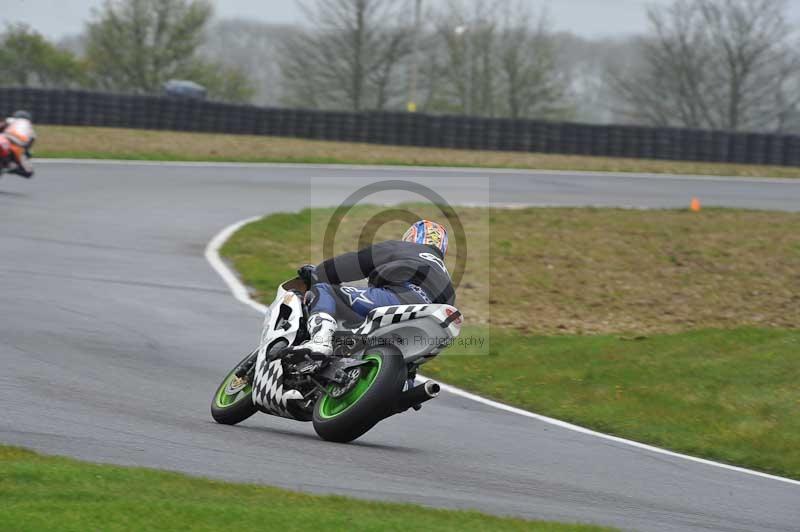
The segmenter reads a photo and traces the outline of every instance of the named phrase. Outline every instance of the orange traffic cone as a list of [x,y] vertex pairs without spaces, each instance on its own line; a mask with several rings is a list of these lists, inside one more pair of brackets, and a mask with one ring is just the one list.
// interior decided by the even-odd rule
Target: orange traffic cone
[[691,211],[696,212],[700,212],[701,208],[701,204],[698,198],[697,197],[693,197],[691,201],[690,207]]

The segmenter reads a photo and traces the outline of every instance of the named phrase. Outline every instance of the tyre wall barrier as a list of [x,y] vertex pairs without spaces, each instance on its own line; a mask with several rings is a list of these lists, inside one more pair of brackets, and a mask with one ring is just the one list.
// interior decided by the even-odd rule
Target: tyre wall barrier
[[599,125],[520,119],[485,118],[382,111],[349,112],[278,108],[231,104],[199,100],[88,91],[23,88],[0,88],[0,113],[23,109],[32,111],[36,123],[46,124],[108,127],[276,136],[323,140],[359,142],[391,145],[581,155],[691,161],[800,166],[800,136],[619,125]]

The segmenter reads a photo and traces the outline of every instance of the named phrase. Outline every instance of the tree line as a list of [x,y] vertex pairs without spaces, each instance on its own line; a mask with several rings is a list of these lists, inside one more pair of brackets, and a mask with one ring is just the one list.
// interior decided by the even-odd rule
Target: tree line
[[743,131],[800,132],[800,59],[795,28],[788,20],[786,0],[675,0],[669,5],[647,7],[648,31],[638,36],[590,40],[554,30],[546,12],[532,10],[524,0],[449,0],[445,3],[419,2],[419,17],[414,17],[416,0],[297,0],[307,19],[301,27],[240,20],[215,20],[208,0],[107,0],[92,16],[83,34],[67,43],[53,44],[26,26],[9,26],[0,41],[0,56],[9,74],[2,83],[50,87],[82,87],[156,94],[166,79],[189,79],[207,87],[212,98],[227,101],[337,110],[402,110],[412,101],[418,111],[479,116],[606,122]]
[[9,26],[0,39],[0,61],[6,70],[1,84],[53,88],[84,88],[152,94],[160,92],[164,83],[171,79],[188,79],[204,85],[212,98],[235,102],[249,101],[255,93],[254,86],[242,68],[204,57],[199,50],[205,39],[212,12],[211,4],[206,0],[107,0],[100,9],[95,9],[82,35],[73,41],[71,47],[56,45],[31,28],[20,24]]

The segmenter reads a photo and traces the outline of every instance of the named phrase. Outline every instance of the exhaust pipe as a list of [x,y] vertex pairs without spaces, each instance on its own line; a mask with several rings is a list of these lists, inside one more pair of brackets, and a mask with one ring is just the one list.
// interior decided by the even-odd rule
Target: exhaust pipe
[[437,397],[441,390],[440,386],[436,381],[429,380],[424,383],[423,386],[427,395],[431,398]]
[[423,403],[438,396],[441,390],[440,385],[434,381],[429,380],[402,393],[396,403],[393,413],[395,414],[403,412],[410,408],[415,408],[415,411]]

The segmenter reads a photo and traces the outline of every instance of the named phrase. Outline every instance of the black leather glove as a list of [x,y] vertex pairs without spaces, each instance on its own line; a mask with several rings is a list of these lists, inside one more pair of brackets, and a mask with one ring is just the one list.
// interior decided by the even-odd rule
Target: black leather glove
[[318,279],[316,271],[316,265],[307,264],[300,267],[297,272],[300,279],[305,283],[307,288],[310,288],[314,284],[318,282]]

